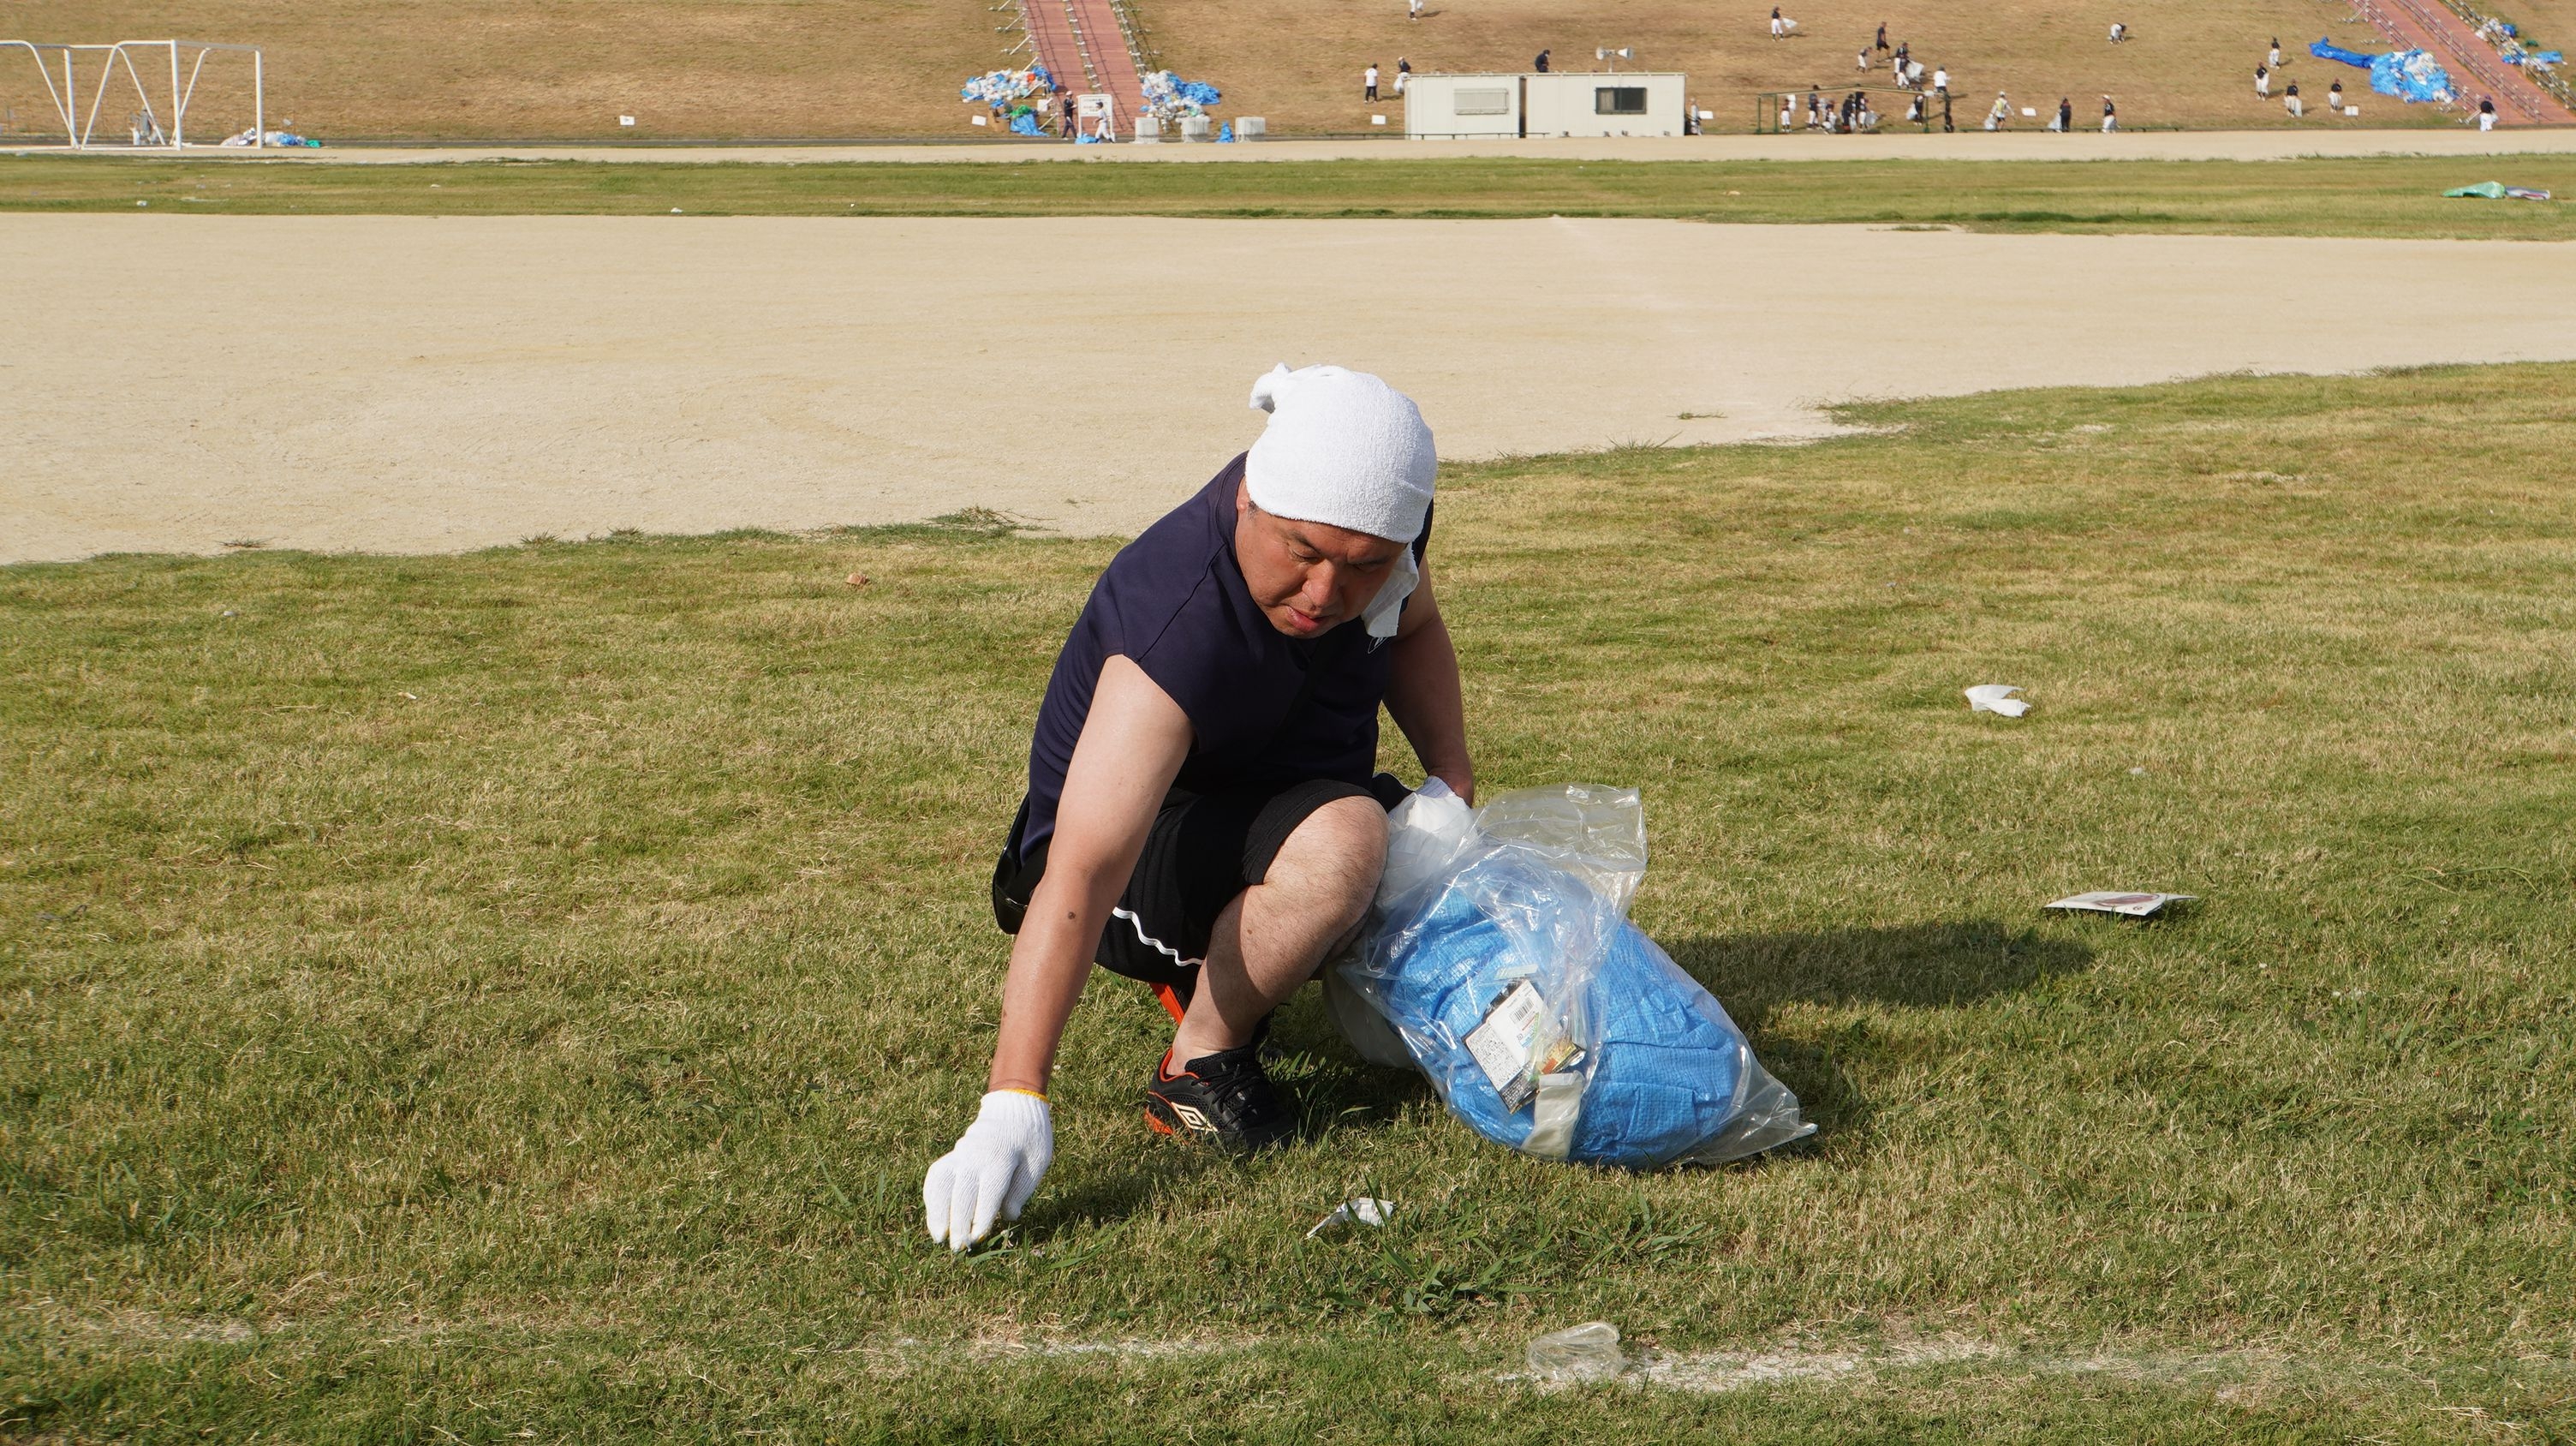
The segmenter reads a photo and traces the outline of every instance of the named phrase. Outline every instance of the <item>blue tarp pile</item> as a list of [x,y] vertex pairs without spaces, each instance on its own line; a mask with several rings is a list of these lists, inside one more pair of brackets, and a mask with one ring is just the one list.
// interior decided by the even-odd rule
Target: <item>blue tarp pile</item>
[[1183,118],[1204,114],[1206,108],[1220,104],[1223,97],[1217,87],[1206,83],[1184,80],[1170,70],[1149,72],[1141,77],[1144,111],[1175,127]]
[[2373,91],[2394,96],[2411,103],[2452,101],[2454,93],[2450,77],[2428,52],[2418,49],[2396,52],[2378,57],[2369,65]]
[[997,110],[1007,109],[1012,102],[1050,94],[1056,89],[1054,80],[1044,65],[1033,65],[1024,70],[995,70],[969,80],[961,89],[961,101],[982,102]]
[[2517,27],[2511,23],[2489,18],[2478,29],[2479,36],[2494,46],[2505,63],[2544,70],[2553,69],[2564,62],[2562,51],[2534,49],[2520,37]]
[[2327,38],[2321,38],[2309,47],[2311,54],[2317,58],[2339,62],[2359,68],[2369,69],[2377,58],[2372,55],[2343,48],[2335,45]]

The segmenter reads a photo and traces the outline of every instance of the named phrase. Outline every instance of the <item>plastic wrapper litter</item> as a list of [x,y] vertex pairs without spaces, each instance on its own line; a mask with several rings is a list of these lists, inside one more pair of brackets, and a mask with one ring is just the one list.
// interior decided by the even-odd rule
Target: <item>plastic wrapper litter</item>
[[1486,1138],[1533,1156],[1642,1170],[1740,1159],[1811,1134],[1794,1094],[1764,1070],[1722,1005],[1625,917],[1647,864],[1642,802],[1634,790],[1571,784],[1501,793],[1473,811],[1436,779],[1390,815],[1390,850],[1371,925],[1358,953],[1330,977],[1333,1010],[1364,1056],[1389,1064],[1394,1045],[1434,1083],[1454,1115]]

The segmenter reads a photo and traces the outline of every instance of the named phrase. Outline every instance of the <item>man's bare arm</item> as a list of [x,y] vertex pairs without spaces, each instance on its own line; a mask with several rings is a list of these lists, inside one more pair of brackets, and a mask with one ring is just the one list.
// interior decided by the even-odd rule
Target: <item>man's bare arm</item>
[[1093,965],[1093,954],[1115,903],[1129,880],[1161,803],[1188,752],[1193,735],[1186,713],[1129,658],[1113,655],[1104,664],[1059,800],[1044,873],[1034,893],[1012,949],[989,1088],[1044,1094],[1064,1026]]
[[1463,800],[1474,800],[1474,771],[1466,740],[1462,692],[1455,650],[1434,595],[1427,561],[1392,644],[1394,664],[1384,704],[1429,774],[1444,780]]

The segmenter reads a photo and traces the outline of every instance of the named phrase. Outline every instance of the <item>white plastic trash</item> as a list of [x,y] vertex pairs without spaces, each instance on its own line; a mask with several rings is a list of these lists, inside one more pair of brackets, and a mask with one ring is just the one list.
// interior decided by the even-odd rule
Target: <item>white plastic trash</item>
[[1964,689],[1964,695],[1970,703],[1972,712],[1991,712],[2007,717],[2020,717],[2027,713],[2032,705],[2027,700],[2011,696],[2022,691],[2017,685],[1985,684]]
[[1185,142],[1205,142],[1211,138],[1211,127],[1209,118],[1203,114],[1181,117],[1179,125],[1181,139]]
[[1554,1380],[1603,1380],[1621,1375],[1627,1364],[1619,1330],[1607,1321],[1593,1321],[1534,1338],[1525,1351],[1528,1368],[1535,1374]]
[[1234,123],[1234,133],[1237,141],[1245,141],[1266,137],[1266,119],[1258,116],[1245,116],[1237,119]]

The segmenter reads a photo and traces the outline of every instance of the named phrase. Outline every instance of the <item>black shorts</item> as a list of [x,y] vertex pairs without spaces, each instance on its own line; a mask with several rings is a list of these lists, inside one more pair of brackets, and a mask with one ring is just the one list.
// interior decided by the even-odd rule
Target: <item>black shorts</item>
[[[1261,882],[1287,837],[1318,809],[1344,798],[1370,798],[1390,809],[1409,792],[1393,775],[1379,774],[1365,786],[1325,779],[1202,793],[1174,788],[1168,793],[1093,956],[1099,967],[1154,986],[1170,1008],[1187,1007],[1218,915],[1245,889]],[[1046,865],[1046,840],[1024,854],[1019,844],[1029,816],[1025,797],[993,874],[992,897],[996,921],[1005,932],[1016,934]]]

